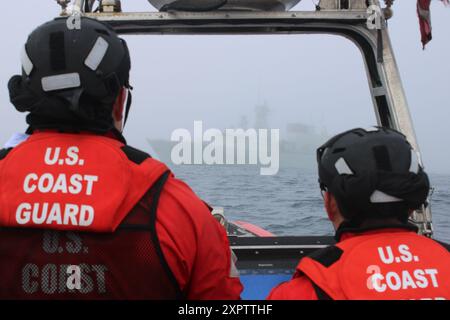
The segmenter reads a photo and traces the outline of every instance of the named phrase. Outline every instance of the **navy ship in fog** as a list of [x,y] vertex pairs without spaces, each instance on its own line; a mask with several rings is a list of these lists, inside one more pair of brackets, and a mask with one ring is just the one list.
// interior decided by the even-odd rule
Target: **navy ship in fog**
[[[314,126],[300,122],[292,122],[286,124],[285,128],[280,130],[279,157],[280,168],[296,168],[304,170],[311,171],[316,169],[316,149],[327,140],[328,135],[325,129],[319,129]],[[180,142],[161,139],[147,139],[149,146],[149,152],[156,158],[166,163],[172,167],[176,165],[172,160],[171,155],[173,148]],[[267,104],[263,103],[256,106],[254,110],[254,123],[253,127],[248,127],[248,120],[246,116],[242,117],[237,128],[241,129],[245,131],[252,129],[256,130],[263,129],[273,129],[268,120],[271,110]],[[249,157],[248,140],[245,151],[247,160]],[[189,163],[194,163],[194,152],[191,153],[192,161]],[[224,144],[224,155],[228,149]],[[205,141],[203,144],[204,147],[209,144]],[[274,151],[269,148],[270,153]],[[192,142],[192,151],[194,148]],[[237,148],[234,153],[237,154]],[[225,134],[225,130],[221,131]]]

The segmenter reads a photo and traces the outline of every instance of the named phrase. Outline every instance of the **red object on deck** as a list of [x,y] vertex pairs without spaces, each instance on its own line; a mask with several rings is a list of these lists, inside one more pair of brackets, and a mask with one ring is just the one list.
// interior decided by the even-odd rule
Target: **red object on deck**
[[235,224],[253,234],[259,237],[275,237],[275,235],[259,227],[247,222],[239,221],[234,221]]

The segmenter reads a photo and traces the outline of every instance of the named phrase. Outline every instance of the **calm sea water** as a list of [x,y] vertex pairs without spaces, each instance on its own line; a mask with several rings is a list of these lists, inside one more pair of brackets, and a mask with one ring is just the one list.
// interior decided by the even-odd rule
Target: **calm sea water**
[[[213,206],[218,207],[223,207],[228,220],[244,220],[260,226],[273,233],[280,236],[293,235],[333,235],[334,231],[323,208],[322,198],[319,191],[316,174],[291,168],[282,168],[276,176],[259,176],[259,169],[253,166],[176,166],[172,168],[177,177],[187,182],[199,196]],[[442,241],[450,242],[450,175],[430,175],[431,180],[434,190],[432,201],[432,208],[435,233],[435,238]]]

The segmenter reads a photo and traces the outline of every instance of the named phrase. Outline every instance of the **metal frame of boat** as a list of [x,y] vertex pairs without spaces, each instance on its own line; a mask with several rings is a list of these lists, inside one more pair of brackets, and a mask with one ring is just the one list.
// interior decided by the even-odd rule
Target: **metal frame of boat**
[[[321,0],[317,11],[291,11],[283,12],[249,11],[174,12],[120,12],[119,0],[103,0],[103,12],[90,13],[94,0],[74,0],[73,13],[88,16],[109,23],[119,34],[128,35],[132,34],[147,35],[225,35],[284,34],[322,34],[342,36],[353,42],[360,50],[365,62],[368,80],[378,125],[396,129],[404,133],[418,152],[419,150],[406,98],[391,44],[384,14],[379,0]],[[258,269],[274,269],[276,263],[287,264],[292,270],[300,257],[334,242],[331,237],[278,237],[272,238],[250,237],[241,237],[230,235],[231,244],[239,258],[238,268],[242,269],[251,266]],[[433,232],[430,208],[423,208],[413,214],[412,220],[424,235],[431,236]]]
[[161,11],[169,10],[174,7],[177,7],[189,10],[195,10],[192,5],[197,5],[197,11],[210,11],[212,7],[218,10],[231,10],[235,11],[240,10],[252,11],[259,10],[282,11],[286,11],[290,9],[300,2],[302,0],[148,0],[155,8]]

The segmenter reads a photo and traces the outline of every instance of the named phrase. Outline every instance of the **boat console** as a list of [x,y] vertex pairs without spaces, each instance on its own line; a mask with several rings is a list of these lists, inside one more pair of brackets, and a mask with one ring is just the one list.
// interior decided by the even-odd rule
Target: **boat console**
[[232,248],[237,257],[237,267],[240,273],[240,277],[244,287],[244,291],[242,295],[242,299],[265,299],[270,292],[272,288],[281,283],[290,280],[300,259],[319,249],[324,248],[334,243],[333,237],[233,237],[229,237]]

